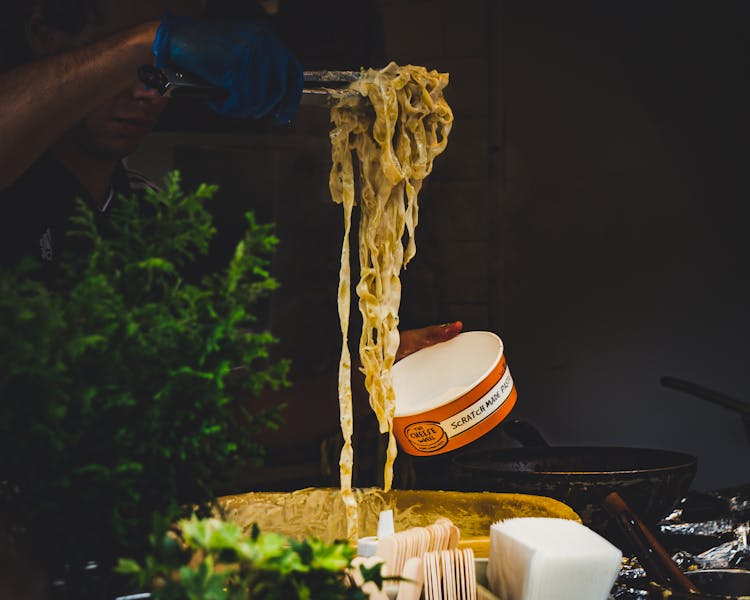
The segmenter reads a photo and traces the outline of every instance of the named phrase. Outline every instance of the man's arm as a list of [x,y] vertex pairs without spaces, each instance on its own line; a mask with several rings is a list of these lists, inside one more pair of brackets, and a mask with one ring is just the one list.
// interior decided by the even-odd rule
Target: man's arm
[[139,66],[153,61],[151,50],[159,22],[143,24],[94,43],[35,61],[4,73],[0,73],[0,176],[0,189],[7,187],[14,181],[64,133],[103,102],[135,83]]

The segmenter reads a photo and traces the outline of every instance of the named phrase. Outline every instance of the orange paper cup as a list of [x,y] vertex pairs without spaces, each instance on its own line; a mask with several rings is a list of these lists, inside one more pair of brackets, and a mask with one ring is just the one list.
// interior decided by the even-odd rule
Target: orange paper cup
[[503,343],[495,333],[483,331],[463,332],[451,340],[421,350],[397,362],[392,369],[396,406],[392,429],[400,448],[406,453],[417,456],[428,456],[450,452],[476,440],[495,427],[509,414],[517,399],[517,393],[503,353]]

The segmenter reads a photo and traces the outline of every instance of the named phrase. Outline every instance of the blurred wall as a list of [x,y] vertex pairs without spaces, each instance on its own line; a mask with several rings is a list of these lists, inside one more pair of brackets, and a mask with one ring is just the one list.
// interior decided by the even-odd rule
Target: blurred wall
[[500,44],[493,75],[498,83],[497,109],[502,112],[502,174],[491,201],[500,227],[494,238],[493,252],[501,266],[493,283],[500,303],[493,308],[493,325],[502,332],[520,396],[516,414],[534,422],[554,444],[636,445],[681,450],[699,455],[698,488],[712,488],[750,481],[750,440],[737,414],[686,394],[660,387],[661,375],[678,376],[750,402],[748,352],[750,292],[747,123],[748,81],[748,3],[734,1],[716,3],[650,2],[503,2],[492,18]]

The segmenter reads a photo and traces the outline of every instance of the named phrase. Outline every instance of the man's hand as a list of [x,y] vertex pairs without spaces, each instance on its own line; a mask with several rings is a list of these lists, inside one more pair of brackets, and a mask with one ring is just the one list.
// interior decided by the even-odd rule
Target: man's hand
[[463,325],[461,321],[454,322],[435,326],[431,326],[419,329],[408,330],[400,333],[400,343],[396,358],[397,361],[421,349],[438,343],[447,341],[458,335],[462,330]]
[[297,110],[301,97],[303,81],[302,67],[264,21],[203,21],[185,17],[173,17],[167,14],[162,21],[155,39],[153,49],[158,67],[171,64],[192,72],[212,84],[227,90],[229,94],[226,99],[212,104],[212,108],[221,115],[244,118],[258,118],[270,113],[281,123],[289,122]]

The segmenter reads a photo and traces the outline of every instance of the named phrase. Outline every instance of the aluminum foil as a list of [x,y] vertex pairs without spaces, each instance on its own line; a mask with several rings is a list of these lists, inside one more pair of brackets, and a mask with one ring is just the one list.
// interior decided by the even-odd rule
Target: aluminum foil
[[[750,487],[734,493],[723,494],[719,492],[711,493],[715,498],[723,500],[728,510],[719,518],[698,522],[685,522],[682,517],[687,511],[682,508],[677,508],[659,524],[659,533],[670,535],[672,540],[679,540],[679,536],[700,536],[721,538],[722,542],[698,554],[682,551],[676,552],[672,558],[684,572],[690,569],[727,569],[738,568],[750,570],[750,549],[748,545],[748,534],[750,530]],[[649,598],[649,578],[636,557],[625,556],[621,570],[612,594],[615,600],[641,600]]]
[[[698,523],[684,524],[684,528],[676,530],[687,535],[701,535],[712,536],[732,534],[734,539],[717,545],[696,555],[683,551],[677,552],[672,558],[684,571],[689,568],[712,569],[737,568],[750,569],[750,549],[747,541],[750,522],[737,524],[727,520],[723,519],[719,521],[711,521],[704,523]],[[675,534],[675,529],[668,529],[661,529]]]
[[618,585],[613,591],[612,596],[615,600],[632,600],[645,599],[649,598],[649,592]]
[[750,527],[750,523],[743,523],[736,527],[734,531],[736,538],[730,542],[719,545],[693,557],[694,564],[700,568],[706,569],[727,568],[739,568],[750,569],[750,550],[747,543],[747,532]]
[[694,535],[717,536],[733,532],[737,525],[731,518],[724,518],[723,519],[713,520],[697,523],[678,523],[661,525],[659,530],[663,533],[667,533],[679,535]]

